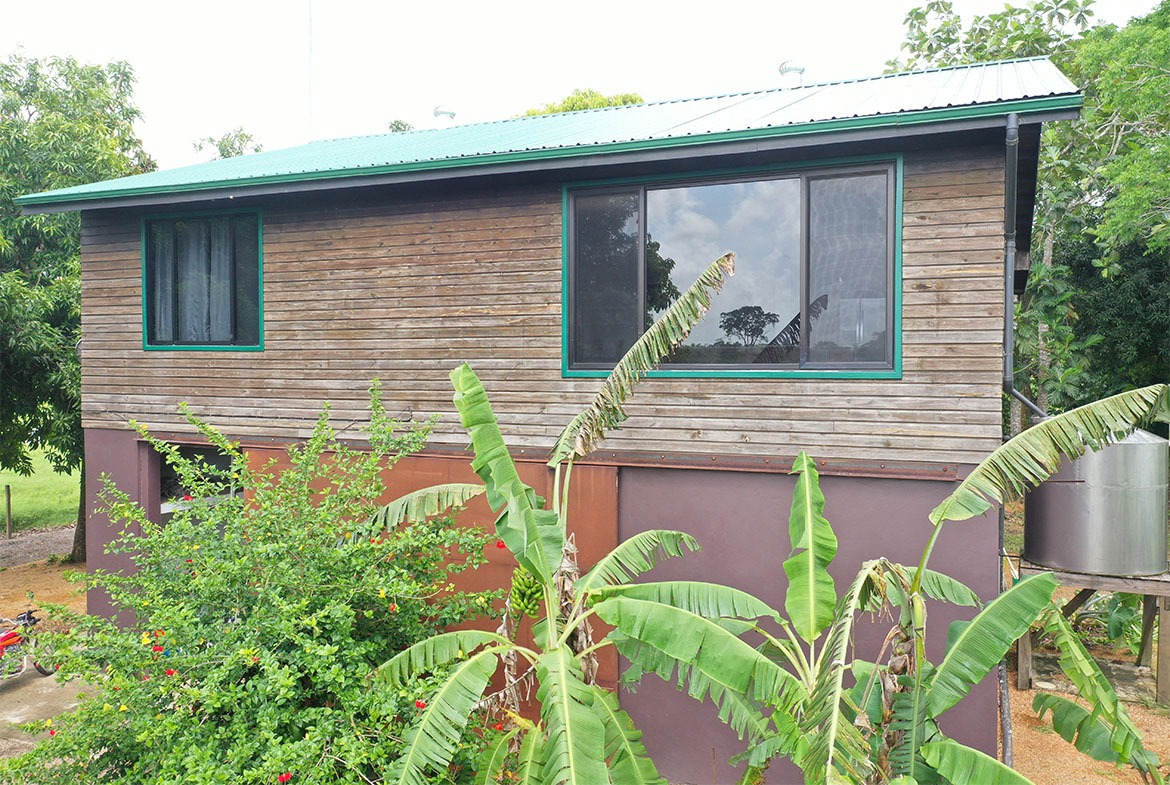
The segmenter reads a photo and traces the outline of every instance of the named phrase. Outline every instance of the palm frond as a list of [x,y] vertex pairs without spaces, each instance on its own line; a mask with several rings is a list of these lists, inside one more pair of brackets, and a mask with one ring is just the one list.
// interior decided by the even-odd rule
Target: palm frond
[[460,413],[462,423],[471,437],[475,455],[471,465],[476,474],[483,480],[489,504],[494,511],[506,510],[506,514],[496,520],[497,532],[518,562],[536,576],[547,583],[560,563],[565,537],[555,512],[542,509],[536,492],[521,480],[500,431],[484,387],[469,365],[463,363],[449,374],[455,389],[454,402]]
[[582,593],[587,593],[597,587],[608,584],[624,584],[652,568],[663,558],[682,557],[686,551],[693,552],[699,550],[698,542],[690,535],[682,532],[667,530],[650,530],[638,534],[620,543],[600,560],[583,576],[575,584],[575,588]]
[[1012,438],[986,457],[949,496],[931,512],[930,519],[936,526],[947,520],[963,520],[983,514],[994,504],[1017,499],[1030,487],[1034,487],[1057,471],[1064,457],[1077,458],[1087,450],[1095,450],[1127,434],[1150,419],[1165,417],[1170,408],[1170,385],[1156,384],[1103,399],[1047,419]]
[[478,654],[456,665],[426,704],[417,723],[407,732],[401,754],[389,767],[384,781],[398,785],[425,785],[433,781],[433,774],[445,771],[455,753],[470,716],[481,698],[497,665],[496,651],[486,648]]
[[1030,780],[994,758],[950,739],[944,739],[923,745],[922,754],[928,765],[937,771],[949,782],[962,783],[995,783],[999,785],[1033,785]]
[[433,672],[436,668],[465,657],[476,649],[488,644],[507,646],[512,645],[510,640],[495,633],[477,630],[458,630],[438,634],[417,643],[400,652],[377,668],[374,672],[374,679],[385,685],[395,687],[408,682],[411,678],[421,674]]
[[785,599],[785,609],[795,631],[807,642],[812,644],[824,629],[832,623],[837,600],[834,582],[827,569],[837,552],[837,540],[829,522],[823,515],[825,500],[819,486],[818,475],[813,460],[801,450],[793,465],[793,472],[798,474],[790,511],[789,532],[793,552],[782,565],[790,583]]
[[872,768],[868,746],[856,727],[843,716],[842,701],[845,692],[844,675],[849,668],[847,658],[857,613],[864,608],[865,599],[870,593],[869,587],[891,566],[883,560],[874,560],[864,564],[838,603],[816,667],[815,679],[804,715],[800,720],[801,731],[808,740],[808,749],[800,765],[805,772],[823,781],[836,768],[840,768],[856,781],[863,781]]
[[360,538],[376,536],[384,532],[395,528],[405,521],[420,521],[464,504],[485,491],[485,486],[478,484],[450,483],[435,485],[406,494],[382,507],[376,512],[361,526],[355,528],[355,535]]
[[625,785],[667,785],[666,780],[661,777],[641,740],[642,732],[637,729],[628,714],[620,709],[616,695],[595,685],[591,685],[594,695],[594,706],[605,732],[605,758],[608,762],[613,782]]
[[[1060,653],[1059,662],[1062,670],[1073,684],[1079,696],[1087,702],[1095,716],[1110,729],[1109,743],[1120,759],[1132,762],[1145,775],[1161,784],[1162,780],[1156,769],[1156,757],[1143,747],[1141,733],[1134,724],[1106,678],[1087,651],[1068,619],[1054,607],[1048,606],[1043,615],[1044,631],[1051,636]],[[1155,765],[1143,768],[1143,762],[1153,760]]]
[[[600,587],[591,594],[599,600],[614,597],[625,597],[670,605],[713,620],[722,617],[733,617],[743,619],[770,618],[780,621],[778,613],[761,600],[746,592],[724,585],[692,581],[665,581]],[[749,629],[755,625],[747,625]]]
[[541,716],[546,732],[542,781],[546,785],[574,785],[578,783],[605,783],[610,780],[604,763],[605,731],[594,707],[595,693],[585,682],[580,664],[570,649],[562,646],[540,654],[536,664],[536,673],[540,684],[536,696],[541,705]]
[[726,276],[734,273],[734,254],[727,253],[708,266],[698,278],[646,331],[617,363],[588,407],[570,421],[558,438],[548,464],[552,467],[572,458],[587,456],[604,437],[606,432],[618,426],[627,419],[624,406],[639,381],[685,339],[710,308],[711,296],[722,288]]
[[1044,573],[1029,577],[1014,585],[990,603],[966,625],[950,644],[943,660],[936,669],[926,692],[926,705],[932,717],[937,717],[958,702],[1001,661],[1012,644],[1028,631],[1050,601],[1058,584],[1051,574]]

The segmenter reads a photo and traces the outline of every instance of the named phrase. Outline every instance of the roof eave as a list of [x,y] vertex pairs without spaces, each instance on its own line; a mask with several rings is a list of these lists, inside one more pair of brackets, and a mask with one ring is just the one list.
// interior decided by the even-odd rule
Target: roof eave
[[881,139],[896,136],[913,136],[986,128],[1002,124],[1006,115],[1016,113],[1025,124],[1077,118],[1083,99],[1078,93],[990,104],[821,121],[777,127],[692,136],[675,137],[580,147],[532,150],[511,153],[353,169],[278,175],[231,181],[191,183],[189,187],[175,186],[103,191],[98,195],[47,193],[22,196],[15,200],[25,214],[34,214],[200,202],[279,194],[286,194],[506,174],[752,152]]

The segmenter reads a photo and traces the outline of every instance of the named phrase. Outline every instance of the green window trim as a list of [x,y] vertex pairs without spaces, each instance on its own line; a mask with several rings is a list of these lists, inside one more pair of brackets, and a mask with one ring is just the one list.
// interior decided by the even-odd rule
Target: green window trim
[[667,186],[686,182],[717,183],[753,176],[772,178],[789,174],[832,174],[833,170],[857,167],[888,165],[893,176],[891,208],[889,299],[891,339],[889,365],[881,368],[849,367],[762,368],[728,367],[659,368],[649,372],[649,378],[800,379],[901,379],[903,375],[902,338],[902,268],[904,171],[902,154],[830,159],[799,163],[773,168],[744,168],[681,174],[662,177],[639,177],[569,183],[562,187],[562,332],[561,372],[563,378],[605,378],[610,369],[571,367],[572,318],[571,313],[572,269],[571,226],[574,194],[613,187],[630,186],[640,188]]
[[[265,343],[264,306],[263,213],[258,208],[233,210],[197,211],[144,215],[141,220],[140,231],[141,259],[142,349],[146,351],[263,352]],[[210,341],[172,342],[151,341],[150,321],[156,306],[151,305],[151,245],[150,228],[152,224],[178,223],[187,220],[195,222],[218,218],[235,218],[249,215],[255,219],[255,316],[246,318],[255,318],[255,342],[235,343]],[[232,302],[233,329],[238,329],[238,321],[241,317],[237,304],[238,292],[234,292]],[[232,274],[234,283],[237,262],[233,245]]]

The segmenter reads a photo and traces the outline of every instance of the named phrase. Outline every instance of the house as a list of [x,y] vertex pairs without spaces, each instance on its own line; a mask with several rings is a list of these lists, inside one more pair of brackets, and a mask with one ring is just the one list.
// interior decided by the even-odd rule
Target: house
[[[818,460],[831,519],[841,540],[837,581],[850,578],[864,557],[915,560],[929,531],[927,513],[977,461],[1000,444],[1011,296],[1026,272],[1042,122],[1075,117],[1082,100],[1073,85],[1045,58],[923,71],[817,85],[330,141],[22,197],[26,212],[83,211],[83,414],[91,495],[102,472],[154,511],[161,504],[159,458],[125,426],[132,417],[178,443],[195,438],[176,410],[181,401],[260,455],[308,434],[323,401],[332,401],[335,424],[358,439],[371,378],[381,378],[388,411],[443,417],[429,450],[394,471],[417,486],[467,474],[466,441],[451,407],[448,370],[469,360],[489,390],[506,436],[534,475],[562,425],[588,401],[608,367],[703,266],[727,249],[738,253],[737,273],[685,347],[638,390],[627,424],[574,473],[585,555],[646,528],[682,528],[699,537],[703,553],[659,568],[664,573],[723,581],[781,602],[792,457],[803,448]],[[708,732],[709,715],[662,683],[647,684],[622,702],[646,730],[650,750],[672,781],[705,781],[738,745]],[[1001,579],[996,523],[989,519],[950,526],[931,564],[990,597]],[[950,734],[995,752],[996,685],[985,682],[946,728]],[[106,565],[107,520],[89,520],[91,565]]]

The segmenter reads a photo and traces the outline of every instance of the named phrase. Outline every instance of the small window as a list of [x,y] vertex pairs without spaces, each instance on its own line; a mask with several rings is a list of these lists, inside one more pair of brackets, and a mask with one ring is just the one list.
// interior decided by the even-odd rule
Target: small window
[[145,228],[145,267],[144,278],[146,347],[183,348],[259,348],[261,343],[260,244],[260,220],[256,213],[235,214],[146,220]]
[[730,179],[642,184],[570,191],[568,331],[569,369],[586,371],[609,369],[716,257],[729,250],[737,252],[736,271],[686,341],[661,365],[664,370],[814,371],[819,370],[887,371],[894,367],[894,166],[884,164],[814,170]]

